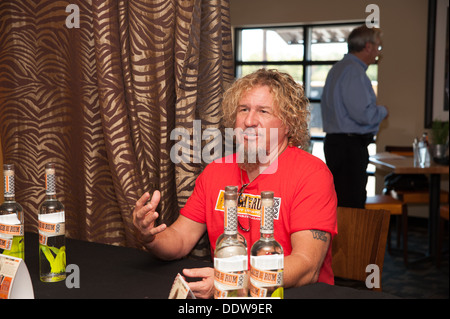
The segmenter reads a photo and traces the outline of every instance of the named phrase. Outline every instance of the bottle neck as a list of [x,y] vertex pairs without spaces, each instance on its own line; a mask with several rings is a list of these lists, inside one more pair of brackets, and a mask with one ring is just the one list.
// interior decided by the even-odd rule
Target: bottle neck
[[261,232],[261,239],[265,240],[269,240],[274,239],[274,235],[273,231],[271,232]]
[[236,232],[224,232],[224,237],[232,238],[236,238],[238,237],[238,233],[236,229]]
[[57,198],[56,199],[56,194],[50,194],[46,193],[45,201],[46,200],[56,200]]
[[7,202],[15,202],[15,197],[13,193],[13,195],[7,194],[9,195],[4,194],[4,201]]
[[15,195],[15,186],[14,171],[10,170],[5,170],[3,171],[4,177],[4,200],[7,201],[14,201]]
[[224,220],[224,235],[234,236],[238,234],[237,227],[237,207],[235,202],[231,203],[226,201],[225,205]]

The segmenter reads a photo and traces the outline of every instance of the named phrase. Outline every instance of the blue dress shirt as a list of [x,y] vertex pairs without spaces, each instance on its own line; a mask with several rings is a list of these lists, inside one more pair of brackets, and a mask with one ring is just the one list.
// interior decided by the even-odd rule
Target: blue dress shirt
[[323,91],[321,103],[321,108],[323,124],[323,130],[327,133],[348,133],[365,134],[370,133],[375,134],[378,132],[380,123],[388,114],[387,109],[383,106],[376,105],[376,97],[371,82],[366,73],[368,66],[356,56],[352,54],[346,54],[343,59],[335,64],[329,72],[326,81]]

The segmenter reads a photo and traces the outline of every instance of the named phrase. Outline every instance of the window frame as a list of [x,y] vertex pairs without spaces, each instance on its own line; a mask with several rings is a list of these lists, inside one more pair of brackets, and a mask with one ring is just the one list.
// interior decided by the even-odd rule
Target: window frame
[[[275,25],[253,26],[246,27],[244,26],[234,28],[234,37],[235,41],[234,52],[234,72],[236,76],[238,73],[238,68],[246,65],[250,66],[281,65],[296,65],[302,68],[302,80],[306,94],[311,104],[316,103],[320,104],[322,98],[311,98],[311,72],[309,72],[309,68],[313,66],[331,66],[340,60],[311,60],[311,51],[312,41],[311,36],[313,28],[328,27],[353,26],[356,27],[364,23],[364,21],[349,21],[347,22],[332,22],[328,23],[306,24],[284,25]],[[304,38],[303,41],[303,60],[291,61],[277,60],[279,61],[243,61],[240,59],[241,43],[241,34],[242,30],[264,29],[285,29],[299,28],[303,29]],[[311,136],[311,140],[322,140],[324,136]]]

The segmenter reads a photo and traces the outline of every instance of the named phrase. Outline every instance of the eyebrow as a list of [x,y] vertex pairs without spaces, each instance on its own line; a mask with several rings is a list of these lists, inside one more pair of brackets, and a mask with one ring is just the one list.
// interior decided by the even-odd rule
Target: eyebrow
[[[274,107],[270,105],[257,105],[256,108],[259,109],[274,109]],[[246,104],[240,104],[239,103],[238,108],[242,108],[247,107],[249,106]]]

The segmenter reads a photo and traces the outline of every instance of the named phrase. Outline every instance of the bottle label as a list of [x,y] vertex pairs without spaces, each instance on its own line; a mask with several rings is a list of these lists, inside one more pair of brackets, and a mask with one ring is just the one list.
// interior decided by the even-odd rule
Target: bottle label
[[55,173],[55,169],[51,168],[46,168],[45,175],[45,182],[46,194],[49,195],[55,195],[56,193],[56,188]]
[[11,239],[4,238],[0,237],[0,249],[9,250],[11,250],[13,240]]
[[4,173],[4,196],[6,197],[10,197],[15,195],[14,188],[14,171],[12,170],[5,170]]
[[23,236],[24,234],[24,228],[19,219],[17,214],[13,213],[14,214],[1,215],[0,218],[0,235],[5,235],[2,237]]
[[64,212],[65,211],[47,214],[39,214],[38,220],[39,240],[41,244],[46,245],[47,243],[47,238],[56,236],[65,235],[65,218]]
[[15,236],[23,236],[24,232],[23,231],[23,225],[13,225],[1,224],[0,222],[0,234],[10,235]]
[[268,287],[283,286],[283,277],[284,259],[282,254],[276,254],[278,255],[273,255],[251,256],[251,261],[250,280],[252,288],[257,296],[265,296],[265,293],[263,287]]
[[228,235],[232,235],[237,233],[237,207],[225,207],[224,215],[224,234]]
[[258,287],[253,284],[252,280],[251,280],[249,292],[250,292],[250,296],[256,298],[263,298],[267,297],[268,289],[266,288]]
[[237,255],[239,256],[235,256],[224,258],[214,258],[214,268],[219,270],[223,272],[235,272],[244,271],[248,270],[247,256],[243,255]]
[[273,221],[274,217],[273,215],[274,211],[273,207],[269,206],[262,206],[261,213],[261,227],[260,229],[261,233],[273,233]]
[[227,296],[227,291],[241,289],[245,287],[247,279],[247,273],[248,267],[247,260],[247,256],[233,256],[226,258],[214,258],[214,284],[218,295],[217,298],[222,298]]
[[241,289],[244,287],[245,283],[246,274],[245,272],[233,273],[223,272],[216,269],[215,268],[214,274],[215,284],[219,287],[217,288],[222,288],[219,290],[230,290]]
[[274,286],[279,286],[283,284],[283,270],[274,271],[260,270],[253,267],[252,266],[250,273],[250,277],[253,283],[254,281],[256,285],[257,286],[261,287]]
[[284,255],[282,254],[276,254],[272,255],[250,256],[250,262],[252,266],[258,269],[266,270],[283,269],[284,267]]

